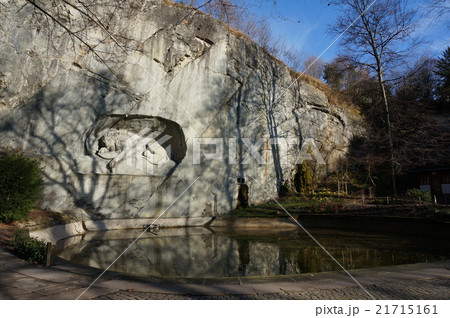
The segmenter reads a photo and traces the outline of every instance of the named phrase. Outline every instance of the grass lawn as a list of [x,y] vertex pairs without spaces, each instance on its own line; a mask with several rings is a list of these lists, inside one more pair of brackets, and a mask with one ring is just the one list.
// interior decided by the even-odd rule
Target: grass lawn
[[[252,206],[246,209],[240,209],[230,212],[229,215],[239,217],[265,217],[269,218],[282,217],[289,217],[283,208],[291,214],[343,214],[348,215],[369,214],[391,216],[422,217],[429,217],[450,220],[450,205],[416,204],[400,199],[394,201],[390,200],[388,205],[386,200],[381,198],[369,200],[364,200],[364,204],[361,198],[339,197],[333,194],[315,194],[307,196],[294,196],[277,199],[278,203],[274,201],[270,201],[265,203]],[[279,204],[283,207],[282,209]]]

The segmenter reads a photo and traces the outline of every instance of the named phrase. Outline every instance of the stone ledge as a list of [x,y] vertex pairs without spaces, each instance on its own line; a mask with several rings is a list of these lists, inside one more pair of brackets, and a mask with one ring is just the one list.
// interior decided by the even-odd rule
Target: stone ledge
[[30,229],[29,232],[29,236],[46,242],[50,242],[55,243],[59,240],[78,235],[86,233],[86,231],[83,226],[82,222],[75,222],[66,224],[53,226],[43,229],[34,230]]
[[298,224],[296,224],[292,218],[261,218],[229,217],[220,217],[213,220],[209,227],[222,227],[245,228],[299,228]]
[[115,219],[92,221],[85,221],[84,225],[87,231],[100,231],[113,230],[136,229],[140,229],[153,223],[154,222],[162,228],[169,227],[183,227],[187,226],[191,227],[198,226],[203,226],[212,219],[209,217],[194,217],[192,218],[162,218],[158,219],[154,218],[136,219]]
[[53,226],[48,228],[35,230],[29,229],[29,236],[42,240],[42,241],[55,243],[60,240],[73,236],[84,234],[88,232],[101,231],[135,229],[141,229],[153,223],[158,224],[161,228],[184,227],[196,227],[203,226],[212,220],[210,217],[196,217],[192,218],[161,218],[156,220],[155,218],[135,219],[115,219],[91,221],[75,222],[62,225]]

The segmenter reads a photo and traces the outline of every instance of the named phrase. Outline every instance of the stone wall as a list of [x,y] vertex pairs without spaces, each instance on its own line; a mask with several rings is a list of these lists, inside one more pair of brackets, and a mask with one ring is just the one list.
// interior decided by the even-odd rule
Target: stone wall
[[[43,164],[46,186],[40,207],[68,213],[81,208],[85,218],[123,218],[212,216],[235,209],[238,195],[237,177],[249,186],[249,200],[251,204],[277,196],[281,185],[291,183],[297,165],[304,159],[312,159],[325,171],[332,171],[344,155],[353,136],[361,133],[359,115],[348,108],[330,103],[325,93],[313,85],[295,79],[290,70],[251,41],[231,30],[224,24],[202,13],[180,6],[167,4],[163,1],[127,2],[118,6],[94,5],[89,9],[99,20],[89,19],[77,10],[62,3],[56,8],[42,1],[42,11],[23,1],[0,1],[0,113],[0,146],[2,150],[21,151],[40,159]],[[224,154],[213,159],[209,155],[222,149]],[[258,146],[258,154],[251,155],[251,144]],[[195,149],[200,149],[203,154],[197,157]]]

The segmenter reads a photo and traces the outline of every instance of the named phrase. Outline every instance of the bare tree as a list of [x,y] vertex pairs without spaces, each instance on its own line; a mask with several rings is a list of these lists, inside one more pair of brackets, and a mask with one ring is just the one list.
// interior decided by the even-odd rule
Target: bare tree
[[281,57],[283,61],[287,64],[287,66],[298,72],[301,72],[304,64],[305,56],[305,52],[299,49],[294,47],[289,47],[291,48],[288,48],[283,52]]
[[[267,23],[266,18],[257,16],[253,12],[257,5],[254,1],[244,0],[179,0],[178,2],[190,7],[200,10],[226,23],[232,27],[244,33],[253,39],[259,36],[260,37],[270,32],[270,28]],[[263,44],[265,39],[262,39]]]
[[312,55],[311,55],[304,60],[303,65],[303,72],[306,74],[319,79],[321,78],[325,67],[325,63],[322,58],[317,58],[316,56]]
[[394,156],[394,148],[392,135],[390,107],[386,90],[386,76],[390,68],[401,62],[406,53],[410,52],[417,43],[413,41],[409,42],[415,27],[416,10],[407,9],[407,2],[403,0],[339,0],[328,2],[333,5],[337,5],[343,10],[335,25],[330,30],[337,34],[343,33],[342,44],[355,63],[366,66],[375,73],[378,81],[379,93],[383,101],[385,116],[385,124],[388,142],[391,171],[391,178],[392,194],[396,196],[396,164]]
[[[278,58],[286,63],[291,68],[297,71],[301,71],[304,67],[305,53],[297,48],[288,46],[284,38],[274,35],[269,22],[269,18],[255,14],[256,9],[262,2],[271,3],[273,6],[273,10],[277,12],[277,19],[285,19],[277,10],[277,1],[273,0],[258,1],[244,0],[180,0],[179,2],[191,7],[201,10],[210,15],[226,23],[235,29],[240,31],[264,49],[268,53]],[[314,69],[323,67],[320,59],[312,68]],[[320,74],[312,76],[320,77]],[[317,74],[318,70],[313,73]]]
[[[428,16],[440,18],[440,17],[447,16],[450,14],[450,1],[448,0],[428,0],[428,10],[426,13]],[[447,28],[450,29],[450,21],[447,20]]]
[[244,17],[246,17],[250,10],[252,4],[246,0],[182,0],[178,2],[202,11],[236,28],[241,29],[241,24],[245,21]]

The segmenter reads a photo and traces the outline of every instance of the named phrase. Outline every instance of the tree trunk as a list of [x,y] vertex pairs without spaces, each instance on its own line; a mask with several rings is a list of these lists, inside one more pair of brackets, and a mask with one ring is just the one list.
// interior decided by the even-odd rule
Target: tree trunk
[[383,99],[385,109],[386,123],[386,129],[388,137],[389,150],[390,154],[391,177],[392,196],[396,197],[397,195],[395,169],[394,153],[393,148],[393,143],[391,127],[390,116],[390,111],[383,79],[383,73],[380,65],[377,72],[378,74],[379,84]]

